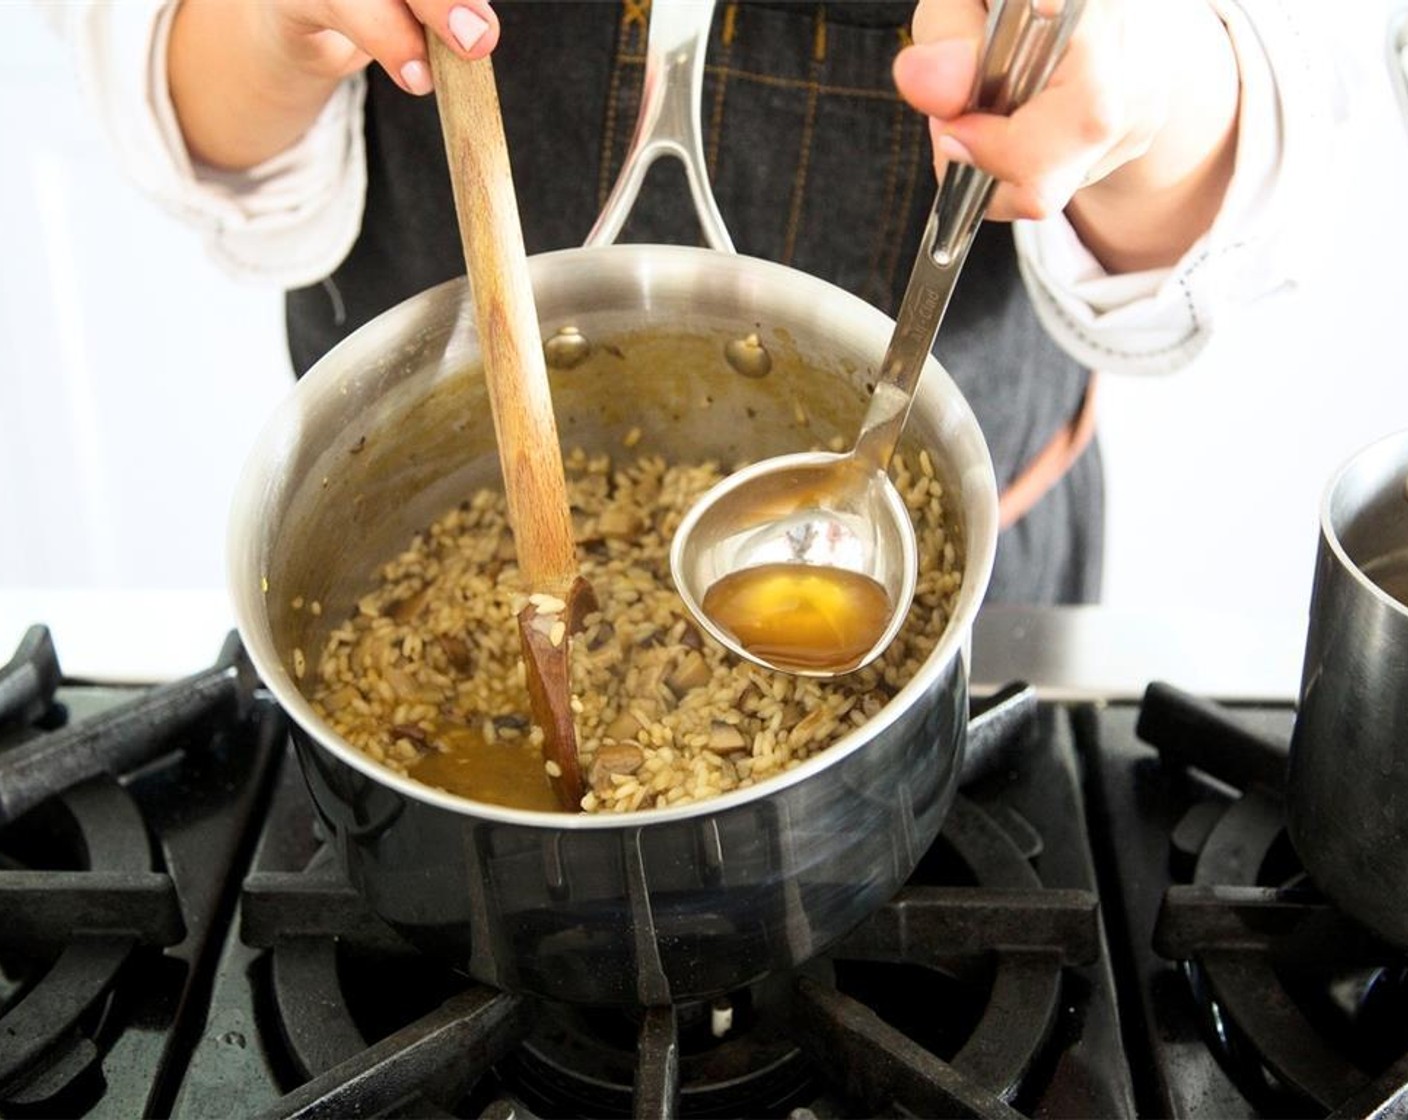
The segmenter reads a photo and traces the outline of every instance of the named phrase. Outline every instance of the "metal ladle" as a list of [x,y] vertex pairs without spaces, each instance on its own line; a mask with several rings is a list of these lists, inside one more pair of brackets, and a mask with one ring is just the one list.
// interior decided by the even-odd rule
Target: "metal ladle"
[[[971,165],[951,163],[945,171],[897,317],[870,403],[850,452],[807,452],[770,458],[739,470],[702,496],[683,519],[671,543],[671,573],[687,608],[710,634],[735,653],[766,667],[807,676],[830,677],[857,670],[883,652],[903,625],[913,597],[917,574],[916,542],[909,512],[886,472],[909,412],[912,399],[958,277],[994,188],[993,177]],[[883,588],[889,611],[883,629],[865,654],[835,660],[819,649],[804,664],[774,660],[749,647],[703,607],[708,590],[728,575],[772,564],[833,569],[865,576]],[[1045,85],[1079,17],[1084,0],[1039,0],[999,0],[990,10],[984,50],[969,103],[973,111],[1009,115]]]

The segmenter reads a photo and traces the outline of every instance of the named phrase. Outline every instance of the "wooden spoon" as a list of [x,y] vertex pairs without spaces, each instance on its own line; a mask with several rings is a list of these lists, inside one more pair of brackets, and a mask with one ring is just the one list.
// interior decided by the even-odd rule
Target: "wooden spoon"
[[544,762],[563,809],[578,811],[583,790],[570,697],[570,636],[597,605],[589,584],[578,572],[564,470],[491,60],[464,61],[431,32],[427,34],[428,48],[481,349],[519,567],[530,596],[517,616],[534,719],[544,734]]

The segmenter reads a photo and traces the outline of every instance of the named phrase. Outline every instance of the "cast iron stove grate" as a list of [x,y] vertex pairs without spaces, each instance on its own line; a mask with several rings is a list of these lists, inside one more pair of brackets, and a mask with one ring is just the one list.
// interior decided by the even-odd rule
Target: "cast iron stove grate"
[[1024,689],[995,707],[992,727],[1007,723],[1014,706],[1025,713],[1020,727],[1003,726],[1002,748],[974,751],[974,771],[935,844],[903,892],[845,939],[795,974],[777,975],[713,1003],[631,1010],[556,1006],[483,987],[408,948],[366,911],[318,842],[297,768],[286,764],[242,902],[241,937],[230,940],[217,982],[210,1025],[177,1105],[177,1116],[227,1111],[232,1091],[264,1115],[674,1116],[1044,1115],[1131,1115],[1132,1095],[1119,1037],[1070,742],[1051,732],[1054,713],[1044,712],[1037,731],[1034,698]]
[[132,1116],[168,1109],[200,1024],[202,987],[208,982],[241,851],[245,851],[260,779],[285,732],[276,710],[254,698],[254,679],[233,637],[210,670],[156,689],[102,687],[64,680],[48,629],[35,625],[0,672],[0,1114],[8,1116]]
[[[1134,737],[1158,750],[1140,759],[1133,744],[1107,733],[1101,746],[1115,773],[1103,786],[1122,884],[1150,883],[1162,896],[1125,894],[1132,943],[1146,937],[1149,950],[1131,965],[1144,973],[1142,1005],[1153,1067],[1159,1075],[1157,1112],[1176,1116],[1408,1116],[1408,954],[1376,938],[1329,903],[1304,873],[1285,830],[1281,793],[1293,712],[1289,709],[1238,709],[1212,704],[1158,683],[1147,690],[1132,728]],[[1139,874],[1138,825],[1153,823],[1162,840],[1144,845],[1145,873]]]

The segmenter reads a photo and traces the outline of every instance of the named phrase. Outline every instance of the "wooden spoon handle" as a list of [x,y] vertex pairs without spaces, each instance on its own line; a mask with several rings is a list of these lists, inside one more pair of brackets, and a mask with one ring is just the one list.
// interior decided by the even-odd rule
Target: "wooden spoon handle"
[[491,60],[462,61],[433,33],[426,35],[467,270],[474,299],[477,326],[520,570],[530,588],[562,591],[575,576],[577,567],[563,464]]
[[564,810],[577,811],[583,792],[571,702],[568,628],[581,623],[577,604],[595,603],[584,580],[578,578],[563,464],[491,61],[462,61],[433,33],[426,34],[460,230],[520,572],[530,590],[551,592],[571,608],[550,619],[540,619],[531,599],[518,616],[531,707],[544,736],[543,751],[548,774]]

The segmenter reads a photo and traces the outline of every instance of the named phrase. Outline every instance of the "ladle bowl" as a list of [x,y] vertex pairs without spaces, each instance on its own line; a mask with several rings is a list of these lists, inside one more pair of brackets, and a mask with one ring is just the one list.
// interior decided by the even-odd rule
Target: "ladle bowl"
[[784,666],[789,671],[803,676],[828,677],[856,670],[872,661],[895,639],[907,612],[894,606],[912,602],[918,567],[914,531],[904,500],[885,472],[868,466],[852,453],[805,452],[767,459],[733,473],[690,509],[672,540],[671,565],[676,585],[688,609],[714,638],[748,659],[770,668],[780,667],[744,644],[703,607],[707,590],[729,574],[770,564],[804,565],[857,573],[880,585],[891,608],[888,620],[871,647],[856,659],[837,664]]

